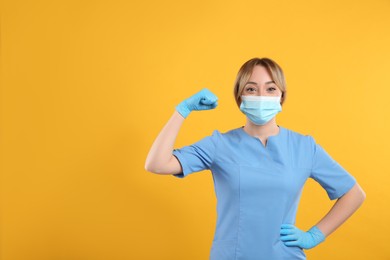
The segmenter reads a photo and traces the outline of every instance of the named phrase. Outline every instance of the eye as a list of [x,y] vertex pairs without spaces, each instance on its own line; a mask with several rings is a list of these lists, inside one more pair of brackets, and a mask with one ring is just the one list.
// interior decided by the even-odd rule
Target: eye
[[276,90],[277,89],[273,87],[269,87],[271,88],[268,88],[268,90],[272,89],[272,91]]
[[250,92],[254,90],[254,88],[250,87],[246,88],[247,89],[245,90]]

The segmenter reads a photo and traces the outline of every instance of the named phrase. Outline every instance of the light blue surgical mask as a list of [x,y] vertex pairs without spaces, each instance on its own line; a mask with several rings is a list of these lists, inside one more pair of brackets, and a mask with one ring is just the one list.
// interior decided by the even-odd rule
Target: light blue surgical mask
[[246,96],[242,95],[241,97],[242,103],[241,101],[240,109],[254,124],[259,125],[264,125],[269,121],[278,113],[283,110],[280,103],[281,96],[276,97],[272,96]]

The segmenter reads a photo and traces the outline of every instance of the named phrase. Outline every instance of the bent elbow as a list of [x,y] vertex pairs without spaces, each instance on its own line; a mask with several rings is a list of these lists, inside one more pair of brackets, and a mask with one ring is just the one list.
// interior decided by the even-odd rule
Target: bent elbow
[[153,168],[149,167],[145,167],[145,170],[148,172],[156,174],[158,172]]
[[151,172],[151,168],[150,170],[149,166],[145,165],[144,167],[145,171]]
[[356,186],[358,186],[360,195],[362,202],[366,199],[366,193],[365,192],[359,184]]
[[145,170],[152,173],[157,174],[161,174],[162,172],[159,168],[151,165],[145,165]]
[[362,191],[361,189],[362,200],[363,202],[366,198],[366,194],[363,189]]
[[155,161],[150,159],[151,158],[147,158],[145,161],[144,168],[147,171],[153,173],[157,173],[158,165]]
[[151,165],[147,163],[145,163],[144,168],[145,170],[152,173],[156,173],[155,169],[156,168]]

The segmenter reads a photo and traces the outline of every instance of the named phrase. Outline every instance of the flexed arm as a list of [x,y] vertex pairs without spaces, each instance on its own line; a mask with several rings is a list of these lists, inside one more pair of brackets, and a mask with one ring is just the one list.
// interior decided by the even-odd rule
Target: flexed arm
[[217,105],[217,97],[210,91],[206,87],[197,93],[186,99],[176,106],[176,109],[167,123],[163,128],[155,140],[147,156],[145,164],[145,169],[148,171],[160,174],[176,174],[182,172],[181,165],[172,153],[175,141],[181,126],[184,121],[193,110],[205,110],[214,109]]

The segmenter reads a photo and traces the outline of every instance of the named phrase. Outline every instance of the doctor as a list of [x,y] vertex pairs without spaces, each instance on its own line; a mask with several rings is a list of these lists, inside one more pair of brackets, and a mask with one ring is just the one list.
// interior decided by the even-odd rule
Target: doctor
[[[307,259],[303,249],[310,249],[321,243],[360,207],[366,196],[354,177],[339,164],[309,135],[304,135],[276,124],[276,115],[282,111],[282,106],[286,99],[286,86],[283,71],[276,62],[268,58],[253,58],[242,65],[236,78],[233,91],[236,103],[242,113],[246,115],[246,125],[222,133],[217,130],[197,142],[179,149],[173,148],[176,137],[184,120],[192,111],[214,109],[217,105],[218,98],[206,88],[177,105],[174,113],[157,137],[148,154],[145,165],[145,170],[159,174],[170,174],[181,179],[192,173],[208,169],[212,172],[217,200],[218,219],[210,254],[210,260],[245,259]],[[304,231],[295,226],[295,217],[304,183],[308,178],[312,178],[324,188],[331,200],[338,199],[330,211],[317,223],[308,230]]]

